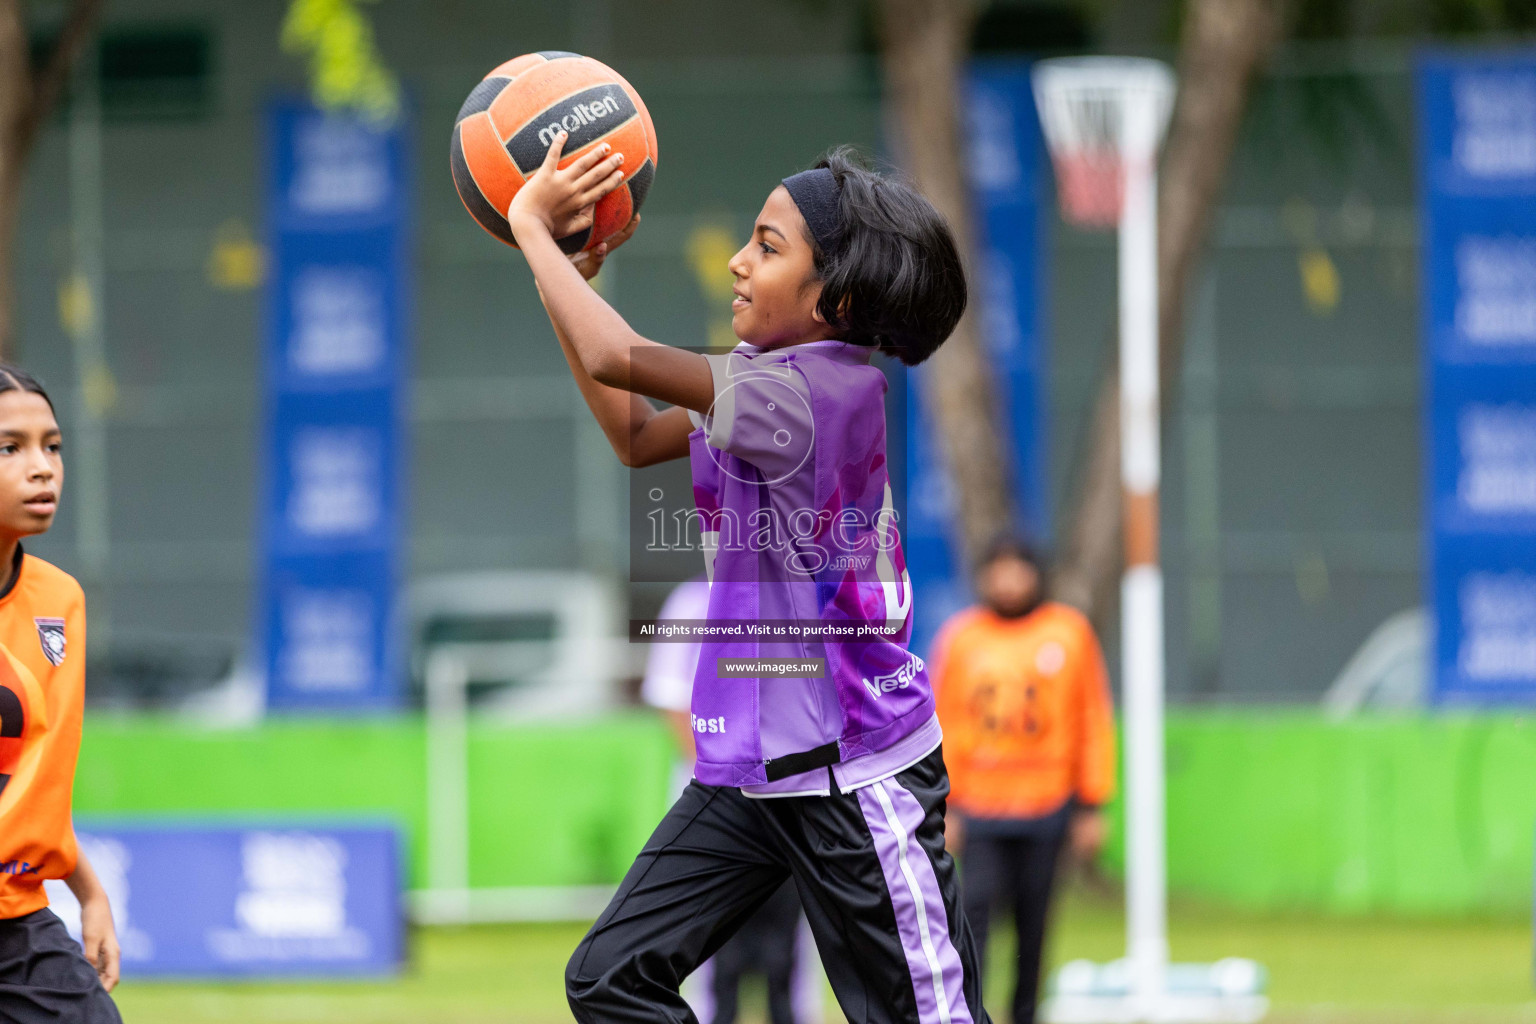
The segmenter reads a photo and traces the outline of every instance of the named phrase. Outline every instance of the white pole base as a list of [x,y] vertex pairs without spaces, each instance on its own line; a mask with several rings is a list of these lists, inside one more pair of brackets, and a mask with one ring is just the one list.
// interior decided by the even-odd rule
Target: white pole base
[[1264,1019],[1269,1009],[1269,999],[1262,996],[1177,995],[1165,994],[1157,997],[1071,995],[1050,997],[1041,1006],[1040,1019],[1047,1024],[1256,1024]]
[[1041,1019],[1048,1024],[1252,1024],[1263,1019],[1270,1005],[1263,993],[1267,984],[1267,972],[1261,965],[1247,958],[1229,957],[1212,964],[1179,963],[1167,965],[1160,989],[1136,991],[1135,961],[1126,958],[1105,965],[1077,959],[1063,965],[1052,980],[1050,995],[1041,1008]]

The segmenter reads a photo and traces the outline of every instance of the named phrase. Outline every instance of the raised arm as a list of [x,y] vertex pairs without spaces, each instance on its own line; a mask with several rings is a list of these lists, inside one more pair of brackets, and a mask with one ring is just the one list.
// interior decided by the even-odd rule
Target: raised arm
[[[597,382],[586,370],[559,322],[551,314],[551,323],[581,394],[622,463],[631,467],[642,467],[687,456],[688,436],[693,428],[685,409],[676,407],[660,412],[643,396]],[[608,250],[607,244],[598,247],[580,266],[580,275],[588,280],[597,273]],[[616,246],[626,240],[635,227],[634,221],[611,243]]]
[[711,372],[703,356],[658,344],[639,335],[590,287],[555,242],[556,233],[566,234],[591,224],[594,204],[622,182],[622,154],[608,157],[606,147],[597,147],[562,170],[557,165],[566,136],[563,132],[553,141],[543,165],[517,193],[508,212],[508,221],[538,283],[545,306],[575,363],[596,383],[705,413],[714,399]]

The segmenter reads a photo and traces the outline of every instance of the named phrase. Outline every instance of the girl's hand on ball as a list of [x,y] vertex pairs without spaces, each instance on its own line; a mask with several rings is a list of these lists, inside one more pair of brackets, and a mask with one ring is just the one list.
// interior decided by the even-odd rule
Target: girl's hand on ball
[[623,153],[610,155],[611,147],[606,144],[595,147],[564,168],[557,167],[567,135],[561,131],[552,142],[544,162],[529,180],[520,188],[509,207],[507,218],[514,234],[535,224],[539,225],[555,238],[561,238],[592,225],[594,204],[623,183]]
[[590,250],[572,255],[571,260],[585,280],[591,281],[601,269],[606,258],[612,251],[631,237],[638,226],[640,218],[637,213],[625,227]]

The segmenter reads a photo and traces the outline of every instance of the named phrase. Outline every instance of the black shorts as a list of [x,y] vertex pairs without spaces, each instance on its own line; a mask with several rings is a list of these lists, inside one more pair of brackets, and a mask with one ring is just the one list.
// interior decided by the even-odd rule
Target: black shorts
[[121,1024],[121,1016],[78,943],[70,936],[61,920],[47,908],[20,917],[0,920],[0,1024]]

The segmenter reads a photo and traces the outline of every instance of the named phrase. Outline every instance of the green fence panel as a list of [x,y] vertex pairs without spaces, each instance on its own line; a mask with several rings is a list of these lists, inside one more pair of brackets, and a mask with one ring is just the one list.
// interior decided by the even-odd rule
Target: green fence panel
[[[423,724],[419,718],[270,720],[254,728],[219,730],[164,719],[93,717],[85,729],[73,803],[80,817],[308,818],[383,817],[400,825],[408,836],[411,885],[422,886],[425,848],[425,749]],[[471,884],[479,886],[601,884],[618,880],[666,808],[673,741],[657,720],[641,714],[587,721],[509,726],[474,725],[469,737]]]
[[[1515,716],[1426,716],[1327,722],[1312,711],[1194,711],[1175,709],[1167,726],[1169,875],[1172,892],[1258,909],[1310,908],[1340,913],[1529,913],[1532,897],[1533,845],[1536,841],[1536,720]],[[74,803],[81,817],[383,817],[398,822],[408,835],[412,884],[421,885],[425,842],[424,733],[420,718],[273,720],[248,729],[213,730],[170,719],[92,717],[86,728]],[[477,887],[616,883],[668,805],[673,742],[658,719],[636,713],[575,722],[502,725],[478,723],[470,729],[471,883]],[[1119,802],[1112,810],[1116,839],[1105,860],[1113,871],[1121,865]]]
[[1262,909],[1306,907],[1346,913],[1376,911],[1409,913],[1530,912],[1536,829],[1536,721],[1514,716],[1439,716],[1367,719],[1331,724],[1308,712],[1180,712],[1169,717],[1167,739],[1168,775],[1169,878],[1172,890]]

